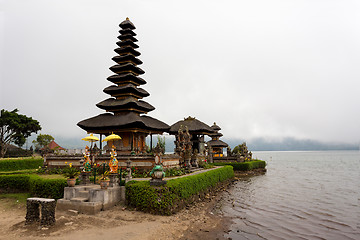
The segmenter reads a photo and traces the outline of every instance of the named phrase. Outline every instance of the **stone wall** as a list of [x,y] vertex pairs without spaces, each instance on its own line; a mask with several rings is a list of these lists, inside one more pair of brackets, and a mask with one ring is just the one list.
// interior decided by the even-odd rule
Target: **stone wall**
[[[151,155],[118,155],[117,158],[119,167],[126,167],[126,161],[130,159],[132,163],[131,164],[132,167],[136,167],[141,170],[151,170],[155,165],[155,157]],[[73,167],[81,167],[83,162],[84,158],[79,156],[65,155],[51,155],[44,158],[44,163],[49,169],[56,168],[62,168],[68,166],[71,162]],[[162,158],[164,168],[174,168],[179,167],[180,156],[173,154],[164,154]],[[109,163],[110,159],[110,155],[101,155],[103,156],[98,156],[94,158],[95,164]]]

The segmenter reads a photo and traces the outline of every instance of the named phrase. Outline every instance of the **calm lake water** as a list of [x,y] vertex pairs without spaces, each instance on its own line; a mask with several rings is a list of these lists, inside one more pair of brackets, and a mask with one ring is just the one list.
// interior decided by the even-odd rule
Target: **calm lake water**
[[340,240],[345,239],[360,239],[360,151],[314,151],[312,152],[254,152],[253,156],[266,161],[267,165],[267,174],[248,178],[237,182],[223,202],[222,210],[225,216],[230,216],[233,220],[230,233],[224,236],[234,239],[332,239]]

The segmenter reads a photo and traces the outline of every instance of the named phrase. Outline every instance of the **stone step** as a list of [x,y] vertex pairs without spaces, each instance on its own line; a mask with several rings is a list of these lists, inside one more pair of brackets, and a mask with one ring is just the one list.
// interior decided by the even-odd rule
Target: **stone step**
[[81,197],[77,197],[70,199],[70,201],[77,202],[86,202],[90,199],[82,197]]
[[76,197],[85,198],[87,198],[88,200],[89,196],[89,191],[83,190],[85,191],[78,191],[76,195]]

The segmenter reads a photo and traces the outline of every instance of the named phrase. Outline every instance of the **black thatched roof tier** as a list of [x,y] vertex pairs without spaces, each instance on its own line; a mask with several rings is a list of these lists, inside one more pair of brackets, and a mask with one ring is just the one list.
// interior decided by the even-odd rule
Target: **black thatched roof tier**
[[221,137],[224,135],[222,133],[216,132],[211,134],[208,136],[215,137]]
[[127,55],[116,56],[111,59],[117,63],[125,63],[129,62],[134,64],[137,65],[141,65],[143,62],[137,58],[133,55],[129,54],[125,54]]
[[124,73],[130,72],[141,75],[142,74],[146,73],[140,68],[131,63],[124,63],[126,64],[116,65],[115,65],[109,68],[109,69],[115,73],[119,74]]
[[114,115],[110,113],[101,114],[97,116],[81,121],[77,125],[81,128],[89,132],[102,133],[106,134],[112,132],[128,131],[130,129],[138,129],[143,130],[147,132],[164,132],[168,131],[169,127],[166,123],[163,122],[148,116],[139,116],[138,114],[131,112],[121,115]]
[[134,24],[128,19],[130,18],[126,18],[126,20],[125,20],[119,24],[119,27],[123,29],[128,29],[132,30],[136,29]]
[[138,100],[136,98],[130,97],[126,97],[128,98],[122,99],[109,98],[95,105],[100,108],[108,111],[115,112],[132,111],[140,113],[146,113],[151,111],[155,109],[153,106],[148,103],[144,101]]
[[117,85],[112,85],[108,87],[103,90],[105,93],[109,94],[114,97],[116,96],[125,95],[133,95],[137,96],[141,98],[146,97],[150,95],[147,91],[141,88],[138,88],[132,84],[125,84],[127,85],[115,86]]
[[207,142],[207,144],[214,148],[215,147],[228,147],[228,144],[220,140],[211,140]]
[[137,86],[140,85],[146,84],[146,81],[143,79],[139,77],[138,77],[132,73],[123,73],[125,74],[113,75],[107,78],[107,80],[116,84],[124,84],[131,83]]
[[120,32],[118,33],[123,34],[129,34],[133,36],[134,36],[138,35],[130,29],[122,29],[118,31]]
[[120,47],[130,46],[131,47],[137,49],[135,48],[139,48],[139,46],[133,42],[129,40],[124,40],[126,41],[119,41],[115,43]]
[[129,40],[133,42],[137,42],[138,40],[130,34],[126,34],[124,35],[120,35],[117,37],[118,39],[123,41],[128,40]]
[[186,126],[187,126],[190,134],[203,134],[208,135],[214,133],[214,131],[206,124],[194,118],[189,117],[185,119],[177,122],[170,127],[169,133],[172,134],[177,134],[179,129],[181,125]]
[[131,54],[135,56],[139,56],[141,55],[140,52],[136,51],[136,50],[129,46],[125,46],[127,47],[123,47],[114,49],[114,51],[120,55]]
[[214,123],[211,127],[214,131],[218,131],[222,129],[217,125],[216,125],[215,121]]

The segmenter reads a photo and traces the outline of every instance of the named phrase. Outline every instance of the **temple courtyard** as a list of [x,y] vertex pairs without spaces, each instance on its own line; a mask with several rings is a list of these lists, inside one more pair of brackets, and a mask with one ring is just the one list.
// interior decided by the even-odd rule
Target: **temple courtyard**
[[223,196],[220,194],[217,195],[207,196],[205,200],[185,209],[174,215],[170,216],[162,216],[149,214],[133,210],[128,210],[125,206],[121,205],[116,206],[110,211],[103,211],[95,215],[90,215],[80,214],[70,211],[56,211],[56,225],[49,228],[40,228],[38,224],[29,225],[25,225],[26,203],[20,203],[15,200],[8,198],[0,199],[0,239],[20,239],[85,239],[89,240],[102,238],[115,239],[203,239],[222,239],[222,235],[226,230],[226,219],[221,218],[221,214],[217,209],[220,207],[216,204]]

